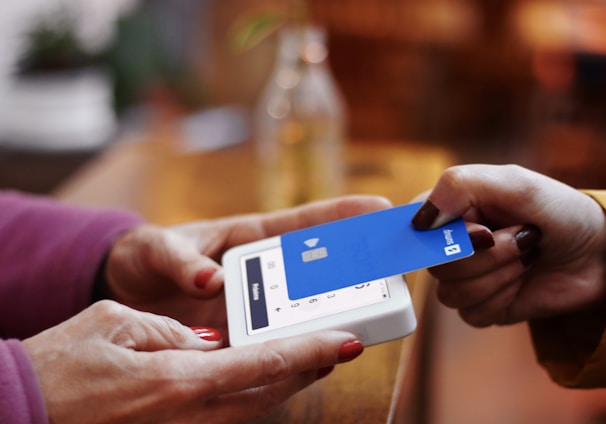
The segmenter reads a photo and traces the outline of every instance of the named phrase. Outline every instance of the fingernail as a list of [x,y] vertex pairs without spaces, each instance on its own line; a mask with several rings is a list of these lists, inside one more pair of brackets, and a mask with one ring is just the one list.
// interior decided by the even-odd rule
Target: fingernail
[[332,366],[330,366],[328,367],[322,368],[318,370],[316,377],[316,380],[319,380],[325,377],[331,373],[334,369],[336,367]]
[[194,282],[195,286],[200,289],[204,289],[206,286],[208,282],[217,271],[217,268],[207,268],[200,271],[195,275]]
[[216,329],[207,327],[190,327],[199,338],[206,341],[218,341],[222,340],[222,335],[220,331]]
[[363,352],[364,348],[363,344],[359,340],[355,339],[357,340],[352,340],[344,343],[340,348],[338,354],[338,359],[339,363],[349,362],[357,357]]
[[430,229],[435,221],[439,214],[439,210],[431,201],[427,200],[420,208],[416,213],[412,219],[412,225],[416,228],[421,230]]
[[474,231],[469,233],[470,240],[474,250],[482,250],[490,248],[495,245],[495,241],[493,236],[491,232],[487,230],[483,229],[482,230]]
[[537,249],[532,249],[524,253],[520,256],[520,260],[525,267],[529,267],[531,264],[535,262],[540,255],[540,249],[536,248]]
[[541,238],[541,234],[540,229],[533,225],[525,225],[515,236],[514,235],[519,252],[524,253],[535,248],[539,243]]

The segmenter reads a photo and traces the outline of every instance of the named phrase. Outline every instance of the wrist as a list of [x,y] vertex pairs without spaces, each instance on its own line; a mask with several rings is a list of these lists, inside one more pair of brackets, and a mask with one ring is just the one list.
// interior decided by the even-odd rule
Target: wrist
[[126,233],[119,234],[113,241],[109,249],[103,257],[96,271],[91,292],[91,303],[106,299],[113,300],[115,296],[111,287],[109,274],[110,260],[115,260],[115,251],[120,242],[131,231],[127,231]]
[[[585,194],[593,200],[595,205],[596,205],[600,208],[602,223],[602,234],[605,236],[602,238],[606,239],[606,190],[590,190],[582,189],[581,192]],[[606,251],[606,245],[605,248]]]
[[[602,283],[604,287],[604,294],[606,291],[606,190],[589,190],[583,189],[582,192],[592,199],[595,205],[600,208],[600,215],[602,226],[597,231],[596,235],[601,242],[600,244],[601,248],[601,260],[603,272],[601,278]],[[602,316],[606,316],[606,294],[602,298],[598,307],[601,311]]]
[[100,264],[95,275],[95,280],[94,278],[91,294],[91,303],[106,299],[111,299],[111,295],[107,279],[106,272],[106,268],[108,260],[109,254],[106,254]]

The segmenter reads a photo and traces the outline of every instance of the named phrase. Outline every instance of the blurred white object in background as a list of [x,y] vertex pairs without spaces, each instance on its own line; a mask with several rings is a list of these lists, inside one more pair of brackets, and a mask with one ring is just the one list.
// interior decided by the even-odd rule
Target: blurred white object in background
[[183,136],[184,143],[181,149],[183,153],[188,153],[202,151],[210,151],[224,148],[244,142],[250,135],[250,123],[248,122],[247,113],[243,107],[235,105],[230,105],[206,110],[195,113],[188,116],[183,119],[180,125],[180,129]]
[[112,86],[108,78],[101,71],[68,72],[64,74],[22,77],[15,75],[16,64],[26,48],[27,36],[39,20],[63,10],[75,18],[75,31],[82,45],[93,53],[98,52],[113,38],[115,20],[136,5],[139,0],[22,0],[17,2],[0,1],[0,144],[18,148],[59,150],[64,149],[89,149],[98,146],[108,139],[115,128],[115,119],[112,108]]
[[95,149],[109,140],[116,130],[116,120],[113,109],[112,96],[112,86],[108,77],[101,72],[93,70],[18,78],[10,81],[0,101],[3,118],[0,122],[0,139],[5,146],[28,150],[81,150]]

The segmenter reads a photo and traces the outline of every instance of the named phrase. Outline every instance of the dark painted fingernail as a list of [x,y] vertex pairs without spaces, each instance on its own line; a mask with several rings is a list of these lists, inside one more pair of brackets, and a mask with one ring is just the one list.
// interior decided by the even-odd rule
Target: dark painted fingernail
[[541,234],[540,229],[533,225],[525,225],[515,236],[516,243],[519,251],[522,253],[524,253],[533,249],[538,246],[541,238]]
[[524,253],[520,256],[520,260],[525,267],[528,267],[537,260],[540,255],[540,249],[536,248],[528,251]]
[[199,338],[206,341],[218,341],[222,340],[222,335],[220,331],[216,329],[207,327],[190,327]]
[[330,366],[328,367],[322,368],[318,370],[316,377],[316,380],[319,380],[327,376],[333,371],[335,367],[334,366]]
[[474,250],[482,250],[490,248],[495,245],[495,241],[493,236],[491,232],[487,230],[483,229],[482,230],[474,231],[469,233],[470,240]]
[[430,229],[435,221],[439,214],[439,210],[431,201],[427,200],[420,208],[416,213],[412,219],[412,225],[416,228],[421,230]]
[[344,343],[340,348],[338,354],[338,361],[341,363],[351,361],[357,357],[363,352],[364,348],[363,344],[358,340],[352,340]]
[[194,279],[194,283],[196,287],[200,289],[204,289],[206,286],[208,282],[212,277],[218,270],[217,268],[206,268],[201,270],[195,275]]

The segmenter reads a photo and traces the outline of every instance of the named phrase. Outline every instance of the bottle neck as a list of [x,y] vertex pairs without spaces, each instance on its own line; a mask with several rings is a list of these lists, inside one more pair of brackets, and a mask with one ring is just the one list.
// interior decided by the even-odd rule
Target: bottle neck
[[328,52],[325,41],[325,35],[324,31],[316,27],[296,27],[283,29],[280,34],[278,54],[277,61],[279,65],[284,66],[284,65],[302,67],[310,65],[318,65],[323,63],[327,60]]

